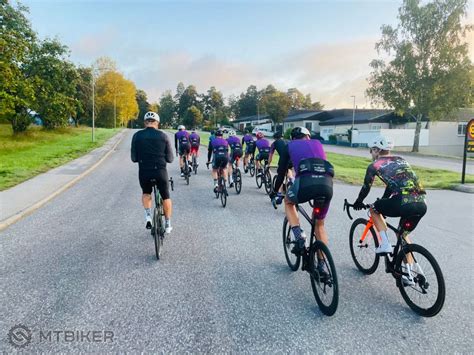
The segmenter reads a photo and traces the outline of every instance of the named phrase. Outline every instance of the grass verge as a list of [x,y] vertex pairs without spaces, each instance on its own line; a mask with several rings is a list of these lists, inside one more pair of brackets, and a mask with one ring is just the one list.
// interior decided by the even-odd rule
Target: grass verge
[[107,140],[121,130],[119,129],[106,129],[100,128],[96,129],[96,142],[91,143],[91,128],[87,127],[81,127],[77,128],[71,127],[49,131],[38,127],[31,127],[26,132],[12,136],[12,130],[10,125],[0,124],[0,191],[18,184],[30,178],[74,159],[102,145]]

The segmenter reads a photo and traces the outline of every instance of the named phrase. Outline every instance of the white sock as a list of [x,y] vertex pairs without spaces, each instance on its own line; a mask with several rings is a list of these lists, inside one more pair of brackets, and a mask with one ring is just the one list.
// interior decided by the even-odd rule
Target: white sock
[[380,231],[379,233],[382,239],[382,244],[390,244],[390,242],[388,238],[388,236],[386,232],[387,231]]

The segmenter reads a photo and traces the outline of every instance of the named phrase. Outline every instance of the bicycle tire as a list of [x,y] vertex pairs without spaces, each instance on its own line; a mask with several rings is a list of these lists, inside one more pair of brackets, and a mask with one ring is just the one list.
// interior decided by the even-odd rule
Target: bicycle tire
[[[397,285],[403,298],[409,307],[416,313],[425,317],[432,317],[440,312],[444,304],[446,292],[444,278],[440,267],[433,255],[428,250],[421,246],[416,244],[406,244],[397,255],[395,263],[395,272],[399,275],[397,279]],[[427,278],[426,266],[423,266],[423,272],[421,273],[412,270],[414,275],[413,279],[415,282],[415,286],[404,286],[401,277],[403,271],[404,273],[402,263],[407,253],[414,254],[421,254],[428,262],[433,270],[435,278],[431,277]],[[431,284],[434,279],[436,279],[438,286],[438,292],[435,301],[427,307],[423,307],[416,303],[407,291],[408,290],[413,290],[415,295],[421,295],[428,294],[428,290],[433,288]],[[421,258],[413,256],[413,257],[417,262],[417,269]]]
[[185,176],[186,184],[189,185],[189,176],[190,178],[189,166],[186,158],[185,161],[184,168],[185,172]]
[[193,169],[195,176],[197,173],[197,161],[196,156],[193,156]]
[[265,190],[268,195],[270,195],[273,189],[272,186],[272,179],[271,174],[269,170],[268,169],[265,173]]
[[162,240],[160,232],[162,228],[161,223],[162,225],[161,217],[157,208],[155,208],[154,211],[153,220],[154,224],[153,229],[153,233],[155,248],[155,253],[157,260],[160,260],[161,253],[163,240]]
[[272,192],[273,190],[276,194],[277,192],[276,190],[275,192],[275,187],[276,183],[277,175],[274,175],[272,179]]
[[225,186],[225,182],[226,181],[222,180],[222,189],[220,193],[221,205],[222,203],[223,208],[227,207],[226,206],[227,200],[227,190]]
[[234,183],[235,189],[237,194],[240,194],[242,186],[242,179],[240,169],[237,168],[235,172],[235,176]]
[[251,177],[253,177],[255,174],[255,164],[253,160],[251,160],[249,164],[249,172]]
[[290,252],[293,247],[295,243],[291,241],[291,229],[287,217],[284,218],[282,235],[283,237],[283,247],[285,255],[285,258],[289,267],[293,271],[297,271],[300,265],[301,261],[301,255],[296,255]]
[[256,175],[255,173],[256,184],[258,189],[260,189],[262,187],[263,183],[263,177],[262,175],[258,176],[258,172]]
[[[373,273],[377,270],[380,260],[380,256],[375,253],[375,249],[378,245],[378,240],[377,235],[373,227],[370,228],[371,235],[368,233],[364,241],[366,243],[362,245],[359,243],[360,237],[362,233],[355,235],[356,229],[359,230],[358,227],[361,226],[365,227],[368,221],[363,218],[358,218],[352,224],[349,235],[349,243],[351,255],[355,265],[361,272],[368,275]],[[372,248],[369,243],[373,242]]]
[[[322,313],[328,316],[332,316],[336,312],[338,305],[339,294],[337,274],[333,259],[328,247],[323,242],[316,240],[311,246],[309,251],[310,265],[310,277],[313,293],[317,303]],[[329,277],[321,278],[317,268],[317,252],[324,254],[325,268]],[[326,295],[332,290],[332,296],[326,297]]]

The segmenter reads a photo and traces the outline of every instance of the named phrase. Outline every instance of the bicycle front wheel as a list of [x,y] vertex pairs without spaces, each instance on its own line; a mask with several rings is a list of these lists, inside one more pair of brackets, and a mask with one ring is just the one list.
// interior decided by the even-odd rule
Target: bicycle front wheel
[[253,177],[255,174],[255,165],[252,161],[249,165],[249,172],[251,177]]
[[240,169],[236,169],[235,174],[234,184],[235,188],[237,194],[240,194],[242,186],[242,179]]
[[162,225],[162,221],[161,217],[157,208],[155,208],[154,211],[153,222],[154,224],[153,229],[153,233],[155,248],[155,252],[157,260],[159,260],[161,255],[163,241],[161,237]]
[[268,169],[265,173],[265,191],[269,196],[272,191],[272,179],[271,174],[269,170]]
[[310,276],[311,284],[316,301],[322,313],[331,317],[337,310],[339,296],[338,291],[338,283],[336,270],[333,259],[327,246],[320,241],[315,241],[311,247],[309,252],[310,268]]
[[363,241],[361,239],[367,224],[367,220],[363,218],[358,218],[353,223],[350,230],[349,238],[350,250],[352,258],[357,268],[364,274],[371,274],[375,272],[379,264],[379,257],[375,252],[375,250],[378,245],[378,238],[373,226],[368,230]]
[[[395,264],[395,272],[400,275],[397,278],[397,285],[403,298],[410,308],[418,314],[425,317],[433,317],[441,311],[445,300],[445,284],[441,269],[433,255],[422,246],[414,244],[407,244],[402,249],[397,256]],[[410,273],[413,282],[409,283],[404,280],[402,276],[409,277]]]
[[263,176],[258,174],[258,173],[255,175],[257,188],[261,189],[263,182]]
[[286,260],[288,265],[292,271],[298,270],[301,260],[301,255],[296,255],[291,252],[294,246],[294,241],[291,240],[291,227],[286,217],[285,216],[283,224],[283,246]]
[[223,208],[227,207],[226,206],[227,200],[227,190],[225,186],[225,182],[223,182],[222,189],[220,193],[221,205],[222,203]]

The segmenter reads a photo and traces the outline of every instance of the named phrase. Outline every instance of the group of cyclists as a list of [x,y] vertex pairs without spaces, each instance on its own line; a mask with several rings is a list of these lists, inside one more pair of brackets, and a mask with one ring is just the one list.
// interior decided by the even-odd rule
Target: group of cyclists
[[[233,131],[228,132],[229,137],[224,137],[224,130],[218,129],[211,135],[208,146],[207,163],[212,165],[212,175],[214,182],[214,190],[218,188],[217,171],[222,168],[224,179],[232,188],[232,163],[238,165],[239,159],[244,155],[244,172],[247,173],[250,159],[255,156],[257,174],[263,174],[262,161],[272,162],[275,151],[279,154],[276,183],[269,197],[276,203],[281,203],[284,197],[285,212],[289,222],[295,243],[292,254],[302,253],[307,236],[300,226],[296,205],[313,200],[321,201],[316,223],[316,234],[323,243],[328,244],[328,239],[324,224],[333,194],[334,168],[327,159],[323,146],[319,140],[311,138],[311,133],[304,127],[294,127],[291,132],[291,140],[287,142],[282,137],[281,133],[276,133],[272,145],[261,132],[256,132],[256,141],[249,131],[240,140]],[[367,145],[373,162],[368,166],[362,187],[354,205],[355,209],[359,210],[367,206],[363,203],[377,175],[385,184],[386,188],[382,197],[370,205],[370,213],[382,241],[375,252],[380,255],[391,252],[391,247],[387,234],[387,228],[383,216],[398,217],[407,217],[415,214],[421,216],[426,213],[425,192],[409,164],[402,157],[390,155],[394,145],[385,137],[379,136]],[[142,200],[145,211],[146,227],[151,229],[151,179],[155,179],[160,193],[163,199],[167,234],[171,232],[171,202],[169,198],[168,177],[165,164],[173,161],[170,142],[166,134],[159,130],[159,115],[149,111],[145,116],[145,128],[134,135],[132,141],[132,161],[139,163],[139,179],[143,194]],[[175,136],[176,155],[180,155],[180,167],[182,176],[184,156],[189,161],[192,154],[199,155],[200,136],[193,130],[190,135],[181,124]],[[285,197],[280,191],[286,176],[289,182]]]

